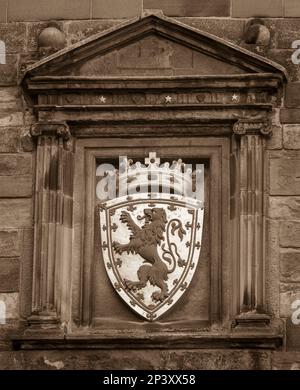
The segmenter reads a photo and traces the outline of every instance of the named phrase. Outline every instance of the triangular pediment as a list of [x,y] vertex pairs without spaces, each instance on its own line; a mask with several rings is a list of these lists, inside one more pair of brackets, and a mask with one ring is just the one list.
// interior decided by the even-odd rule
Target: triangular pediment
[[98,78],[113,76],[123,77],[130,76],[156,76],[207,75],[231,75],[255,73],[275,73],[285,77],[286,71],[282,66],[237,46],[222,39],[188,26],[169,18],[153,14],[128,21],[114,28],[95,35],[60,51],[42,60],[31,66],[26,70],[25,77],[40,76],[63,76],[94,77]]

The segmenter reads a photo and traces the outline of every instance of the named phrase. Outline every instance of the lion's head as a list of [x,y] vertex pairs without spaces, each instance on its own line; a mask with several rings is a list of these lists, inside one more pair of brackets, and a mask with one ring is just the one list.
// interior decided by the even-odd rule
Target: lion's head
[[144,211],[146,223],[152,222],[156,222],[158,221],[162,223],[162,224],[166,224],[167,222],[167,218],[165,210],[162,208],[147,208],[149,209],[144,209]]

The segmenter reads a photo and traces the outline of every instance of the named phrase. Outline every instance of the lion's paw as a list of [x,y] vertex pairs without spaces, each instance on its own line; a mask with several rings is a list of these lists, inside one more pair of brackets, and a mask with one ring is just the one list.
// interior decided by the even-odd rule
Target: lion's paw
[[131,291],[135,291],[140,289],[146,286],[145,285],[145,284],[141,282],[135,282],[125,279],[124,278],[124,283],[127,289]]
[[159,302],[159,301],[162,302],[169,296],[169,294],[161,291],[156,291],[152,293],[152,296],[151,296],[154,301]]
[[112,246],[116,253],[120,254],[121,255],[123,253],[122,244],[119,243],[115,241],[112,244]]

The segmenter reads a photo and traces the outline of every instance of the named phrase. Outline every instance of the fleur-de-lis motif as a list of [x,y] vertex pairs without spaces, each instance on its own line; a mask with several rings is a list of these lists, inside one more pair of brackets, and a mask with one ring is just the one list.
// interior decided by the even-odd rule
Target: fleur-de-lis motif
[[104,240],[101,246],[102,249],[104,250],[108,249],[108,245]]
[[156,314],[148,313],[147,316],[147,318],[151,320],[151,321],[155,319],[157,316]]
[[144,299],[144,294],[139,292],[139,293],[136,294],[136,298],[140,301],[144,301],[145,297]]
[[127,207],[127,211],[133,212],[134,211],[138,208],[136,207],[132,204],[131,204]]
[[191,227],[192,229],[192,224],[189,222],[188,221],[185,225],[185,226],[188,231]]
[[122,260],[119,258],[117,258],[117,261],[116,259],[115,263],[119,268],[122,266]]
[[111,225],[111,230],[114,232],[116,232],[117,228],[118,230],[118,225],[115,224],[117,223],[113,223],[112,227]]
[[197,241],[196,245],[195,243],[195,248],[200,249],[201,247],[201,245],[199,241]]
[[185,282],[180,285],[180,290],[183,291],[186,289],[187,289],[188,284],[186,283],[188,282]]

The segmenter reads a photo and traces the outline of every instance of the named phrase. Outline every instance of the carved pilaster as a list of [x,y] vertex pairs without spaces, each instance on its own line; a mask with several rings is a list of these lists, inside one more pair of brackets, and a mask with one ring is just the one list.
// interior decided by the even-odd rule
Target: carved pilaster
[[241,120],[234,125],[233,130],[238,139],[234,141],[239,143],[237,150],[236,160],[238,173],[237,193],[238,203],[236,206],[240,210],[237,214],[239,221],[239,238],[237,247],[239,288],[238,297],[237,314],[237,324],[249,326],[267,324],[270,320],[265,314],[264,271],[264,158],[265,136],[270,136],[272,131],[271,126],[268,121],[261,121]]
[[71,238],[73,198],[73,157],[71,137],[68,126],[64,123],[36,123],[31,130],[31,134],[37,140],[36,163],[35,208],[35,236],[33,280],[32,315],[31,323],[55,323],[61,315],[65,317],[68,304],[68,298],[67,287],[60,280],[69,280],[69,278],[62,279],[67,272],[71,250]]

